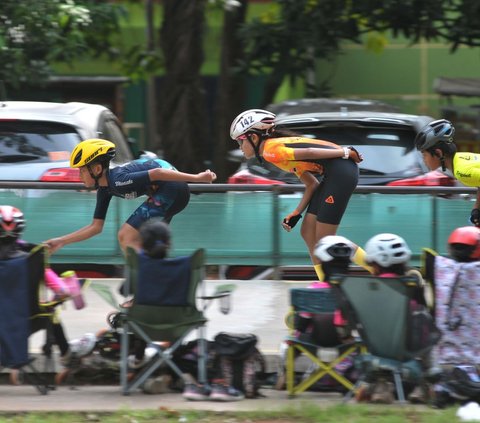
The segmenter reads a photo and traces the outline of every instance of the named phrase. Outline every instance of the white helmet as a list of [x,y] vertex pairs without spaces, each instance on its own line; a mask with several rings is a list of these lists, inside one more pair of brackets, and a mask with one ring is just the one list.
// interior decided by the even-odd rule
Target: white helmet
[[314,254],[321,262],[327,262],[331,261],[335,259],[346,259],[350,260],[353,255],[355,251],[355,245],[351,241],[346,238],[342,236],[333,235],[329,235],[324,237],[320,239],[315,247]]
[[367,263],[376,263],[382,267],[386,267],[397,264],[407,263],[411,256],[411,251],[403,238],[397,235],[389,233],[382,233],[375,236],[368,240],[365,246],[366,258]]
[[252,130],[267,131],[273,127],[276,115],[268,111],[259,109],[250,109],[239,114],[233,121],[230,128],[230,137],[235,140],[242,135]]

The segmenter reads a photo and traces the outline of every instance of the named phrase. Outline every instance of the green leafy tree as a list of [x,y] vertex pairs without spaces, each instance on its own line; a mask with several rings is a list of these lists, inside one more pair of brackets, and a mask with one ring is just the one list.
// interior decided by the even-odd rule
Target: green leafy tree
[[119,29],[119,22],[126,12],[122,7],[106,2],[90,0],[1,0],[0,5],[0,66],[0,79],[11,89],[29,86],[38,86],[46,82],[47,78],[53,74],[52,64],[60,62],[69,63],[86,56],[96,56],[104,54],[114,57],[119,53],[113,46],[112,37]]
[[[239,63],[239,71],[246,73],[263,73],[268,75],[262,104],[270,103],[282,82],[288,77],[293,84],[299,79],[304,79],[309,72],[314,72],[317,59],[332,59],[339,53],[341,41],[348,40],[359,43],[361,31],[358,17],[352,13],[352,6],[355,2],[348,0],[275,0],[269,12],[262,16],[247,23],[240,30],[240,35],[246,44],[245,59]],[[316,87],[310,86],[309,90],[311,95],[318,95]]]
[[265,15],[242,26],[240,30],[241,36],[246,45],[244,60],[240,62],[238,68],[244,74],[262,73],[267,75],[267,83],[262,103],[266,105],[272,101],[281,83],[288,77],[292,83],[298,80],[307,81],[307,96],[318,96],[328,92],[328,82],[321,81],[314,85],[308,85],[308,75],[315,73],[315,64],[318,59],[332,60],[342,52],[341,44],[346,41],[361,43],[363,34],[369,34],[366,38],[366,47],[379,52],[387,41],[387,33],[394,37],[403,36],[413,44],[423,39],[428,41],[435,40],[449,43],[453,52],[461,45],[480,46],[480,28],[477,21],[480,14],[480,3],[476,0],[273,0],[271,9]]

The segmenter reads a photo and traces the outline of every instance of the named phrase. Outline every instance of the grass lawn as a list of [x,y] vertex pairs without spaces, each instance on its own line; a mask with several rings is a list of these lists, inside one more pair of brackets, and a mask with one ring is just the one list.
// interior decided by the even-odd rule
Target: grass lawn
[[402,406],[365,405],[361,404],[347,405],[336,405],[329,407],[320,407],[310,404],[306,404],[300,409],[286,409],[275,412],[229,412],[185,411],[162,408],[155,410],[134,411],[130,410],[124,410],[113,413],[90,413],[86,412],[78,413],[69,412],[41,413],[0,413],[0,422],[63,423],[91,422],[122,423],[162,422],[201,423],[321,423],[369,423],[373,422],[398,423],[402,422],[423,423],[450,423],[459,421],[455,414],[459,406],[452,407],[442,410],[424,407],[406,405]]

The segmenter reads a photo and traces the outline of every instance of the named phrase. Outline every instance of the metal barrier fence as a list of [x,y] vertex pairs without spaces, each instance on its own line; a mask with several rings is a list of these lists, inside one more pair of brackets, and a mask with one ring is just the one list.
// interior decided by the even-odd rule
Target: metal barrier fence
[[[172,220],[173,244],[172,255],[188,254],[200,247],[207,249],[207,264],[224,265],[258,265],[274,267],[311,264],[298,226],[289,234],[281,228],[281,219],[295,208],[304,189],[304,185],[266,185],[190,184],[192,194],[189,206]],[[467,225],[476,189],[464,187],[400,187],[358,186],[352,198],[338,232],[362,246],[371,236],[381,232],[393,232],[405,237],[414,254],[412,264],[418,264],[421,250],[424,246],[445,254],[447,237],[454,228]],[[26,240],[37,243],[79,228],[91,222],[95,205],[95,193],[86,189],[82,184],[0,181],[0,204],[14,205],[23,211],[27,219]],[[123,264],[123,257],[117,242],[116,232],[133,210],[142,202],[142,198],[128,201],[114,197],[111,204],[103,233],[89,240],[64,247],[51,257],[52,263],[78,263]]]

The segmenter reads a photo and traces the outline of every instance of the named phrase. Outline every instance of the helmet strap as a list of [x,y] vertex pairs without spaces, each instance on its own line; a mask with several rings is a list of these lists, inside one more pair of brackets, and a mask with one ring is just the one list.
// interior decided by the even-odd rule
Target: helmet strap
[[263,162],[263,158],[260,155],[260,146],[264,139],[263,138],[262,134],[256,131],[255,130],[255,134],[259,137],[259,141],[256,145],[251,138],[252,134],[247,133],[246,136],[248,142],[249,142],[253,149],[256,157],[260,164],[264,163]]
[[90,175],[95,182],[95,189],[98,189],[99,187],[99,179],[103,176],[105,167],[104,169],[103,163],[102,165],[101,163],[102,171],[101,170],[100,174],[96,175],[93,173],[91,166],[93,165],[87,165],[87,169],[88,169]]
[[440,158],[440,159],[442,170],[443,171],[445,172],[446,170],[445,158],[443,154],[442,155]]

